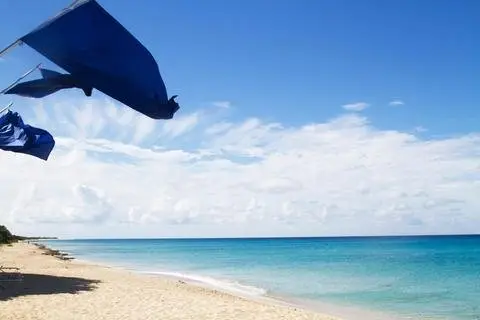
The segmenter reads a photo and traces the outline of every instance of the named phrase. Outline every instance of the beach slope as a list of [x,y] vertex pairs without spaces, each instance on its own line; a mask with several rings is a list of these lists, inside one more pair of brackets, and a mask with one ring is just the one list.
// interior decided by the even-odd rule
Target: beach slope
[[150,275],[138,274],[124,270],[69,260],[52,254],[46,250],[31,244],[19,242],[12,245],[0,247],[0,266],[19,267],[21,278],[12,270],[0,271],[0,320],[33,319],[73,319],[127,319],[198,320],[203,319],[234,320],[312,319],[325,320],[334,318],[290,306],[278,304],[262,299],[249,299],[184,282],[180,280]]

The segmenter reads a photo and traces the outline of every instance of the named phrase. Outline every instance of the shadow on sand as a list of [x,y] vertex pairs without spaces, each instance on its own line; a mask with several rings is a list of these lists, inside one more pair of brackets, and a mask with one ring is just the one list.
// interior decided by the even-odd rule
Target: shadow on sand
[[0,301],[8,300],[16,297],[32,295],[37,295],[60,294],[64,293],[75,294],[84,291],[92,291],[100,281],[73,277],[66,277],[36,274],[25,274],[23,273],[19,276],[22,278],[15,281],[7,281],[7,279],[11,279],[18,278],[18,273],[0,273]]

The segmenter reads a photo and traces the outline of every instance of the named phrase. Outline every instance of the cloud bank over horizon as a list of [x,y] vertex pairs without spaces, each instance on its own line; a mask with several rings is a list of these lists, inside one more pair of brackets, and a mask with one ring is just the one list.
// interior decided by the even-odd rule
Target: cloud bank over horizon
[[228,118],[225,112],[233,107],[229,101],[213,102],[211,107],[188,113],[181,111],[173,121],[154,121],[110,100],[86,99],[33,101],[34,118],[22,115],[26,123],[43,127],[54,134],[57,144],[49,160],[45,162],[29,156],[2,151],[0,155],[1,172],[4,188],[0,197],[5,205],[0,216],[0,224],[6,224],[17,234],[69,237],[172,237],[344,235],[480,233],[480,133],[433,139],[420,138],[415,133],[376,129],[367,118],[356,113],[361,108],[346,108],[351,111],[322,122],[293,126],[251,118],[235,121]]

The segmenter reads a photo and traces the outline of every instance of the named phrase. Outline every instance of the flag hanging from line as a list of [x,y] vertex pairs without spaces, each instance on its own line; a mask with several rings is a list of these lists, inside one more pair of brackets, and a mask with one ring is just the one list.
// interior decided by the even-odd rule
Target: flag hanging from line
[[48,131],[24,123],[23,119],[18,113],[7,110],[4,114],[0,116],[0,149],[6,151],[27,154],[41,159],[46,161],[48,158],[55,145],[55,141],[52,135]]

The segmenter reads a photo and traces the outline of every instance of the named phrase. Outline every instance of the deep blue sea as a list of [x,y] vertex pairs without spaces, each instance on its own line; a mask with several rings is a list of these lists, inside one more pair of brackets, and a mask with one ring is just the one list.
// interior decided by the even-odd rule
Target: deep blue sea
[[419,237],[363,237],[341,238],[273,238],[251,239],[163,239],[93,240],[64,240],[42,241],[52,247],[65,251],[77,258],[126,268],[138,271],[185,277],[236,292],[245,294],[289,297],[311,302],[317,301],[340,307],[351,306],[414,319],[480,319],[480,236],[423,236]]

